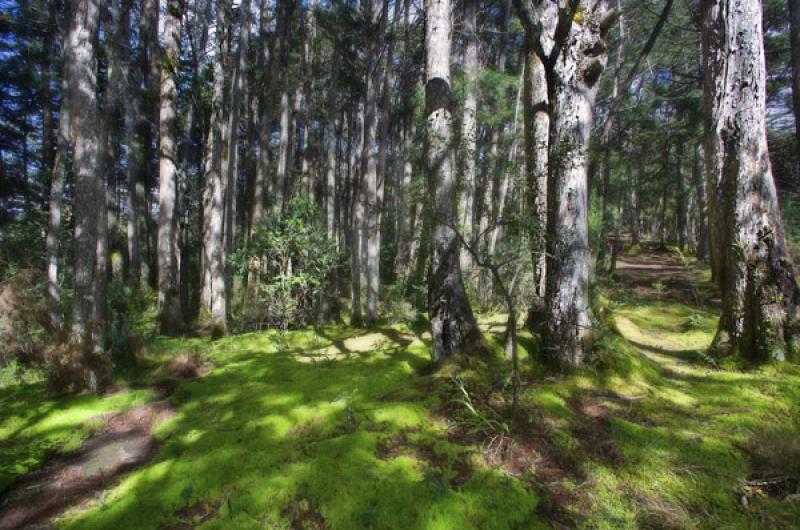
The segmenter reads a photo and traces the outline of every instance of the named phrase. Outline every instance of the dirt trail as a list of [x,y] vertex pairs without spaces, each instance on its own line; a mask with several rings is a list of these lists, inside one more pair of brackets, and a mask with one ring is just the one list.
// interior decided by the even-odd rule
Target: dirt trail
[[162,400],[129,409],[121,413],[109,416],[104,426],[87,440],[78,451],[58,457],[45,467],[26,476],[5,493],[0,502],[0,530],[8,530],[24,528],[37,529],[52,528],[48,520],[68,507],[77,505],[118,477],[121,473],[145,463],[155,451],[157,442],[153,435],[153,427],[161,421],[174,415],[174,411],[161,393]]

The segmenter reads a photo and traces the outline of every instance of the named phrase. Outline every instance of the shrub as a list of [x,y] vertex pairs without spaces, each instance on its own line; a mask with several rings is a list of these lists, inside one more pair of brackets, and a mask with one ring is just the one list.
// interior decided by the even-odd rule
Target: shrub
[[287,330],[290,324],[301,326],[308,324],[319,308],[323,292],[332,289],[330,279],[338,260],[334,241],[327,239],[321,212],[315,204],[303,198],[294,198],[281,220],[268,219],[256,228],[246,247],[238,249],[231,258],[235,266],[243,277],[249,275],[248,291],[241,308],[241,326],[246,329],[259,329],[270,327]]

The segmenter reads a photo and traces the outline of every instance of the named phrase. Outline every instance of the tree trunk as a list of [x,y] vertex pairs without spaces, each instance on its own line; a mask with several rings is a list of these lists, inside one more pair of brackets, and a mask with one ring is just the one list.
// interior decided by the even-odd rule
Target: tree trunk
[[351,173],[352,177],[351,196],[352,211],[351,222],[351,326],[363,326],[361,307],[361,276],[362,272],[361,259],[363,244],[362,237],[364,217],[363,182],[364,178],[363,171],[363,164],[358,164],[363,154],[365,118],[365,106],[363,101],[359,101],[356,120],[356,132],[353,136],[355,140],[355,145],[351,146]]
[[63,327],[63,320],[59,284],[59,258],[62,223],[62,209],[67,160],[70,138],[70,123],[68,86],[67,82],[62,82],[62,98],[58,130],[56,155],[52,166],[49,207],[48,231],[46,240],[48,271],[48,280],[46,293],[48,312],[48,321],[51,331],[55,333],[61,332]]
[[277,58],[279,68],[278,73],[280,81],[280,134],[274,193],[273,213],[277,215],[284,211],[289,199],[289,174],[291,133],[291,109],[289,97],[289,47],[291,35],[290,28],[291,15],[294,5],[294,0],[279,0],[278,9],[277,41],[278,45]]
[[676,145],[676,157],[675,168],[676,204],[677,238],[678,247],[682,253],[686,246],[687,222],[687,216],[686,191],[683,173],[684,139],[678,138]]
[[177,251],[175,246],[177,225],[176,207],[177,199],[177,145],[176,141],[177,127],[177,71],[181,41],[181,24],[183,13],[183,0],[168,0],[164,22],[163,53],[161,76],[159,126],[160,131],[159,164],[158,270],[158,295],[161,333],[173,333],[179,331],[182,326],[182,315],[178,282]]
[[65,43],[65,72],[68,86],[73,154],[73,166],[75,183],[74,218],[74,258],[73,279],[74,287],[72,340],[88,350],[93,349],[93,308],[96,301],[93,279],[96,272],[96,261],[100,202],[106,198],[98,195],[98,129],[96,87],[96,52],[94,44],[98,28],[99,12],[96,0],[80,0],[73,3],[71,24]]
[[440,362],[454,354],[476,345],[480,340],[480,333],[462,282],[459,260],[459,241],[453,227],[458,225],[456,210],[456,182],[453,164],[452,132],[453,124],[450,72],[451,26],[449,0],[425,0],[426,97],[427,167],[429,192],[433,202],[433,214],[430,268],[428,278],[428,306],[432,338],[431,358],[435,362]]
[[240,28],[239,46],[237,52],[237,63],[233,74],[230,95],[230,110],[228,126],[229,136],[226,148],[227,162],[225,193],[225,220],[224,224],[225,258],[225,277],[227,302],[228,310],[230,310],[230,300],[233,290],[233,266],[228,258],[233,254],[235,247],[235,230],[237,218],[237,201],[239,134],[242,101],[246,76],[250,33],[250,0],[243,0],[240,4],[239,24]]
[[[545,304],[545,318],[548,323],[542,334],[542,352],[551,363],[563,367],[578,365],[585,361],[591,348],[592,336],[589,298],[590,254],[588,235],[588,148],[591,131],[593,107],[599,80],[606,63],[605,38],[608,26],[605,22],[607,7],[605,0],[596,3],[593,14],[598,19],[591,23],[577,22],[569,9],[559,11],[555,36],[559,35],[559,28],[571,26],[563,42],[556,42],[553,49],[559,52],[556,57],[548,56],[550,66],[547,71],[548,93],[551,108],[548,179],[547,274]],[[573,7],[586,7],[584,1]]]
[[535,326],[540,323],[544,304],[546,263],[545,256],[545,231],[547,220],[547,186],[549,117],[548,112],[547,87],[544,66],[529,41],[530,37],[526,36],[525,53],[525,74],[523,80],[524,122],[526,166],[526,202],[529,213],[528,220],[530,231],[534,288],[534,298],[531,302],[527,326]]
[[704,0],[703,5],[703,41],[705,109],[705,164],[714,229],[711,247],[717,255],[718,280],[722,294],[722,312],[717,333],[710,350],[717,355],[738,355],[752,360],[785,359],[797,351],[799,291],[788,256],[776,189],[771,170],[766,137],[766,78],[761,19],[761,2],[754,0]]
[[696,255],[698,260],[702,262],[707,261],[708,249],[708,233],[707,216],[706,193],[704,185],[703,173],[701,165],[702,161],[702,155],[701,146],[698,146],[693,154],[692,166],[693,178],[693,183],[695,187],[696,207],[696,217],[695,222],[696,236]]
[[210,323],[215,334],[225,334],[227,327],[227,296],[225,291],[223,226],[224,212],[224,184],[221,170],[223,133],[222,135],[224,83],[223,57],[227,53],[228,31],[224,5],[225,0],[219,0],[217,4],[216,56],[214,66],[214,77],[211,114],[208,138],[207,158],[205,166],[206,180],[206,188],[204,194],[204,255],[206,266],[202,303],[210,313]]
[[[460,220],[460,224],[467,240],[471,241],[474,234],[474,210],[476,175],[477,137],[478,132],[477,123],[479,58],[478,53],[479,41],[477,22],[478,0],[464,0],[463,5],[464,15],[463,31],[464,37],[464,59],[465,91],[462,115],[462,123],[461,136],[462,150],[460,158],[461,166]],[[460,262],[462,270],[468,274],[472,267],[472,255],[462,247]]]

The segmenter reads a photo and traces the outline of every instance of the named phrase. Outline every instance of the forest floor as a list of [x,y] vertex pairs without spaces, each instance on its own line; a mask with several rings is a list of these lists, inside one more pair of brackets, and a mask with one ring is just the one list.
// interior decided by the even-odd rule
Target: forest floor
[[[527,528],[800,528],[800,367],[784,364],[752,368],[728,362],[718,365],[704,354],[716,328],[717,302],[706,271],[670,252],[634,248],[621,257],[616,274],[598,287],[596,311],[601,322],[595,363],[569,375],[552,375],[536,359],[534,337],[522,334],[524,384],[520,409],[509,412],[509,364],[500,358],[504,315],[483,315],[484,337],[499,357],[462,360],[430,373],[427,336],[402,323],[364,330],[334,325],[286,333],[268,332],[209,339],[161,339],[145,351],[141,361],[151,369],[106,396],[49,397],[40,382],[9,384],[0,389],[0,504],[0,529],[29,524],[34,528],[103,529],[266,528],[343,529],[366,528],[484,529]],[[40,499],[56,497],[60,502],[47,505]]]

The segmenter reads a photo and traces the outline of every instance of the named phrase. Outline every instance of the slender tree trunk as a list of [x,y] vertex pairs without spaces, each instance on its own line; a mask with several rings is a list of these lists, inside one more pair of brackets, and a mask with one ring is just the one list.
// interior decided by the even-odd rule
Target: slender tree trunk
[[62,84],[62,96],[57,141],[57,149],[51,173],[48,229],[46,242],[47,252],[48,274],[47,293],[48,320],[51,331],[57,333],[62,331],[63,321],[59,283],[59,259],[62,224],[62,212],[66,167],[70,138],[70,125],[68,84],[65,80]]
[[[477,139],[478,130],[477,123],[479,58],[478,54],[479,40],[477,25],[478,0],[464,0],[463,5],[464,15],[463,29],[464,39],[464,58],[465,92],[463,105],[461,139],[462,145],[462,151],[460,156],[462,181],[459,206],[460,222],[467,240],[471,240],[473,236],[474,211],[476,175]],[[462,270],[468,273],[472,267],[472,256],[467,250],[462,248],[460,257]]]
[[398,201],[396,239],[398,247],[395,266],[396,270],[406,270],[411,262],[410,257],[410,244],[408,234],[409,221],[408,217],[412,209],[409,204],[409,193],[413,172],[413,165],[411,155],[414,127],[414,113],[411,104],[412,93],[414,85],[411,72],[413,61],[411,54],[410,0],[404,0],[404,10],[403,19],[404,35],[403,40],[404,60],[401,87],[401,101],[403,106],[402,123],[401,155],[402,173],[400,188],[397,193]]
[[359,101],[356,119],[356,132],[353,136],[356,140],[351,149],[351,198],[352,210],[351,223],[351,326],[363,326],[361,307],[361,287],[363,238],[362,238],[364,218],[363,182],[364,178],[363,170],[358,169],[364,165],[359,163],[362,158],[364,141],[365,115],[365,106],[363,101]]
[[164,22],[163,52],[161,76],[159,127],[160,131],[159,166],[158,270],[158,294],[161,329],[162,333],[173,333],[179,331],[182,326],[182,315],[178,279],[176,237],[177,223],[178,219],[176,215],[177,195],[177,93],[176,77],[181,43],[181,25],[183,13],[183,0],[168,0]]
[[695,187],[696,206],[696,217],[695,221],[696,237],[696,255],[698,260],[702,262],[706,262],[708,255],[708,235],[707,214],[706,195],[702,167],[702,147],[698,146],[693,154],[692,161],[693,183]]
[[754,0],[703,0],[703,40],[705,108],[705,162],[711,211],[714,222],[712,249],[717,255],[718,280],[722,293],[722,312],[717,333],[711,348],[716,355],[739,355],[752,360],[783,359],[795,354],[798,348],[798,305],[800,294],[788,256],[776,189],[771,170],[766,137],[766,78],[761,19],[761,2]]
[[[366,249],[366,302],[367,324],[374,324],[378,319],[377,309],[380,279],[379,268],[380,232],[380,188],[382,184],[379,172],[379,163],[380,149],[378,131],[379,114],[378,109],[378,102],[380,94],[381,68],[381,56],[386,13],[379,9],[377,0],[371,0],[371,18],[375,33],[374,41],[369,44],[368,70],[366,87],[364,144],[362,154],[362,166],[364,173],[365,199],[365,221],[364,226]],[[384,0],[384,9],[388,7],[388,1]]]
[[291,109],[289,95],[289,47],[291,35],[291,15],[294,8],[294,0],[279,0],[278,7],[279,11],[278,16],[277,36],[278,50],[277,57],[279,69],[278,73],[280,81],[280,135],[274,192],[275,199],[273,213],[278,214],[285,210],[288,203],[290,186],[289,175],[291,135]]
[[74,256],[73,279],[74,287],[72,337],[74,341],[89,350],[93,349],[93,308],[96,301],[93,279],[96,272],[96,262],[98,235],[99,205],[105,198],[98,196],[98,129],[96,89],[96,52],[94,46],[99,20],[99,10],[96,0],[80,0],[73,3],[70,27],[65,41],[65,71],[68,87],[75,182],[74,219]]
[[449,0],[425,0],[426,97],[427,167],[429,192],[433,202],[432,244],[428,283],[428,306],[432,338],[431,358],[436,363],[480,342],[480,333],[462,282],[459,258],[459,241],[453,227],[458,225],[456,206],[456,181],[454,171],[452,137],[453,119],[450,75],[451,25]]
[[683,173],[684,140],[678,138],[676,145],[676,156],[675,177],[677,236],[678,247],[682,253],[686,246],[687,222],[687,206],[686,202],[687,198]]
[[227,327],[227,296],[225,291],[223,226],[224,220],[224,185],[221,169],[222,162],[224,77],[223,57],[227,53],[229,36],[226,17],[225,0],[219,0],[217,4],[216,55],[214,66],[214,78],[211,115],[208,139],[207,158],[205,166],[206,178],[206,188],[204,194],[204,235],[206,271],[203,298],[203,305],[210,311],[211,325],[216,334],[225,334]]
[[529,216],[532,259],[534,274],[534,298],[531,302],[527,326],[536,326],[540,323],[544,304],[546,263],[545,256],[545,231],[547,220],[547,186],[549,117],[548,110],[547,87],[544,67],[541,60],[534,50],[529,36],[525,36],[525,70],[523,80],[523,94],[526,166],[526,200]]
[[224,225],[225,257],[225,276],[227,304],[230,311],[230,300],[233,290],[233,267],[228,258],[234,253],[237,201],[239,135],[241,110],[247,67],[250,33],[250,0],[243,0],[240,5],[240,33],[239,46],[237,52],[237,63],[234,70],[231,87],[230,102],[231,106],[228,125],[229,136],[226,148],[227,156],[227,182],[225,186],[225,221]]

